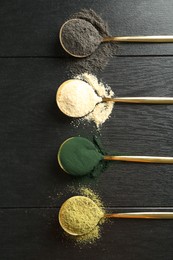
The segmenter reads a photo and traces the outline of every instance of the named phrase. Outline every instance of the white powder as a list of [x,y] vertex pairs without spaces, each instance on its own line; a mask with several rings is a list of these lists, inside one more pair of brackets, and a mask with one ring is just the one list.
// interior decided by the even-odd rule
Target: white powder
[[57,94],[57,103],[61,111],[67,115],[73,117],[81,117],[86,115],[92,111],[95,107],[96,104],[102,101],[102,98],[98,96],[92,87],[87,83],[78,79],[72,79],[74,80],[69,80],[63,83],[59,88]]
[[[100,128],[103,123],[110,117],[114,104],[114,102],[108,101],[109,102],[104,102],[98,103],[95,107],[93,111],[86,116],[85,115],[84,120],[92,121],[96,123],[97,128]],[[104,97],[113,97],[114,95],[114,93],[108,85],[104,85],[102,82],[98,82],[98,80],[94,75],[86,73],[82,73],[84,74],[78,75],[74,78],[82,80],[88,83],[93,89],[97,94],[99,96],[103,98]]]
[[85,121],[93,121],[96,125],[99,129],[103,123],[109,118],[113,108],[114,102],[109,101],[107,102],[102,102],[102,98],[106,97],[108,98],[113,96],[114,94],[109,86],[105,85],[101,82],[99,82],[95,75],[84,73],[83,74],[75,76],[74,79],[68,80],[63,83],[59,88],[57,92],[56,100],[59,107],[62,112],[67,115],[73,117],[80,117],[82,118],[72,122],[73,125],[77,126],[81,123],[85,124],[84,120]]

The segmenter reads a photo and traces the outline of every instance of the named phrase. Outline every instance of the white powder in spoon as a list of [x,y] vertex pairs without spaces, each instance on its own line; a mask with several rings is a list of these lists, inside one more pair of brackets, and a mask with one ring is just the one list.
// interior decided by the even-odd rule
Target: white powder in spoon
[[86,82],[78,79],[72,79],[74,80],[69,80],[65,82],[59,87],[56,100],[59,107],[62,112],[69,116],[74,117],[81,117],[88,114],[89,113],[94,109],[96,104],[102,101],[102,98],[96,94],[95,90]]
[[[92,112],[87,115],[82,119],[79,120],[79,122],[82,120],[93,121],[96,125],[98,129],[99,129],[106,120],[110,117],[114,104],[114,102],[109,101],[107,102],[102,102],[97,104]],[[98,81],[97,77],[91,74],[85,73],[83,73],[83,74],[75,76],[74,78],[82,80],[86,82],[91,86],[98,96],[102,98],[105,97],[113,97],[114,95],[114,93],[108,85],[104,85],[103,83]]]

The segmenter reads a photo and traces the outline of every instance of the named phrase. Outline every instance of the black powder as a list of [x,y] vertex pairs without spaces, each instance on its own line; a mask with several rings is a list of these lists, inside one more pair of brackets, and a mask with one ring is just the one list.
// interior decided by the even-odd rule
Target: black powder
[[102,38],[98,31],[90,22],[82,19],[72,19],[63,26],[63,29],[61,35],[61,39],[66,51],[75,56],[80,56],[85,57],[89,55],[95,51],[101,42],[103,37]]
[[[117,45],[114,43],[104,42],[106,43],[101,43],[91,55],[85,58],[72,58],[70,62],[68,67],[70,74],[74,75],[79,74],[86,72],[91,73],[93,74],[99,70],[103,70],[109,61],[110,57],[111,57],[115,54],[117,49]],[[90,10],[84,9],[79,12],[75,14],[71,17],[69,19],[75,18],[84,20],[85,21],[90,22],[96,29],[99,33],[99,34],[102,38],[108,36],[110,36],[107,25],[102,19],[99,15],[98,15],[92,10]]]

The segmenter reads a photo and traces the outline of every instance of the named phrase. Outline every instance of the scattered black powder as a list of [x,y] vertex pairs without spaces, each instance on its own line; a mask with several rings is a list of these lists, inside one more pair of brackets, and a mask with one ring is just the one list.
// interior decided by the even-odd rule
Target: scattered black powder
[[95,51],[101,42],[103,37],[99,34],[98,30],[89,22],[85,20],[81,19],[72,19],[67,22],[63,27],[63,29],[61,35],[61,39],[64,46],[67,51],[68,52],[73,55],[76,56],[86,57]]
[[[117,47],[116,43],[103,42],[105,43],[101,43],[94,53],[89,56],[85,58],[75,58],[73,57],[68,67],[70,74],[74,75],[83,73],[87,71],[89,73],[93,73],[99,70],[103,70],[109,61],[110,57],[111,57],[116,53]],[[110,36],[108,29],[107,23],[98,15],[92,10],[90,10],[84,9],[79,12],[75,14],[71,17],[69,19],[75,18],[80,19],[82,19],[89,22],[96,28],[102,38],[103,37]]]

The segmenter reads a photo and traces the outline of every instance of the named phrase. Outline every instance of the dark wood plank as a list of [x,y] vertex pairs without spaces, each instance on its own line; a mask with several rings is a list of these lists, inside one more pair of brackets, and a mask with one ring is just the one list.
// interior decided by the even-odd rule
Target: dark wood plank
[[[109,223],[105,223],[102,227],[102,238],[95,244],[86,245],[82,247],[77,246],[70,240],[65,237],[57,221],[58,209],[14,209],[12,210],[0,210],[1,242],[0,251],[1,259],[6,260],[20,259],[31,260],[38,260],[36,259],[48,260],[61,259],[66,260],[70,259],[74,260],[79,259],[85,260],[90,259],[98,259],[102,260],[107,259],[111,260],[115,259],[120,260],[135,260],[139,259],[144,260],[151,260],[155,259],[160,260],[172,260],[172,256],[173,252],[172,243],[173,236],[172,232],[173,222],[169,220],[113,220]],[[119,211],[122,209],[113,209]],[[127,212],[129,209],[125,209]]]
[[[67,1],[59,0],[58,2],[54,0],[48,1],[39,0],[35,1],[11,0],[1,1],[0,10],[0,29],[1,33],[0,50],[0,56],[64,56],[64,53],[58,41],[58,32],[60,27],[69,16],[83,8],[91,8],[98,12],[110,26],[111,35],[166,35],[173,34],[172,28],[173,20],[172,12],[173,8],[173,4],[171,0],[167,0],[149,1],[145,0],[137,1],[138,0],[130,1],[126,0],[122,1],[109,1],[105,5],[105,2],[101,0],[94,1],[90,0],[86,1]],[[156,44],[152,45],[146,44],[121,44],[117,54],[120,55],[173,55],[173,44]]]
[[[0,162],[0,207],[32,207],[59,206],[63,198],[59,199],[56,193],[65,193],[68,197],[67,185],[73,185],[79,183],[63,172],[58,166],[56,158],[57,151],[61,143],[70,136],[80,135],[91,138],[95,131],[93,125],[86,126],[80,125],[77,129],[70,124],[70,119],[64,116],[57,108],[55,101],[55,95],[58,85],[67,78],[65,67],[69,60],[61,59],[17,59],[0,59],[0,94],[1,98],[0,119],[0,135],[1,139]],[[109,150],[116,150],[123,153],[133,154],[163,156],[173,156],[173,141],[172,136],[173,114],[173,106],[159,105],[125,105],[116,104],[112,116],[103,126],[101,132],[101,139],[105,148]],[[172,192],[173,186],[173,165],[148,165],[128,163],[114,163],[109,168],[96,182],[89,181],[88,185],[97,190],[104,199],[108,206],[173,206],[173,196]],[[172,75],[173,58],[129,58],[121,57],[112,59],[105,72],[97,76],[111,86],[118,96],[173,96],[172,86],[173,82]]]

